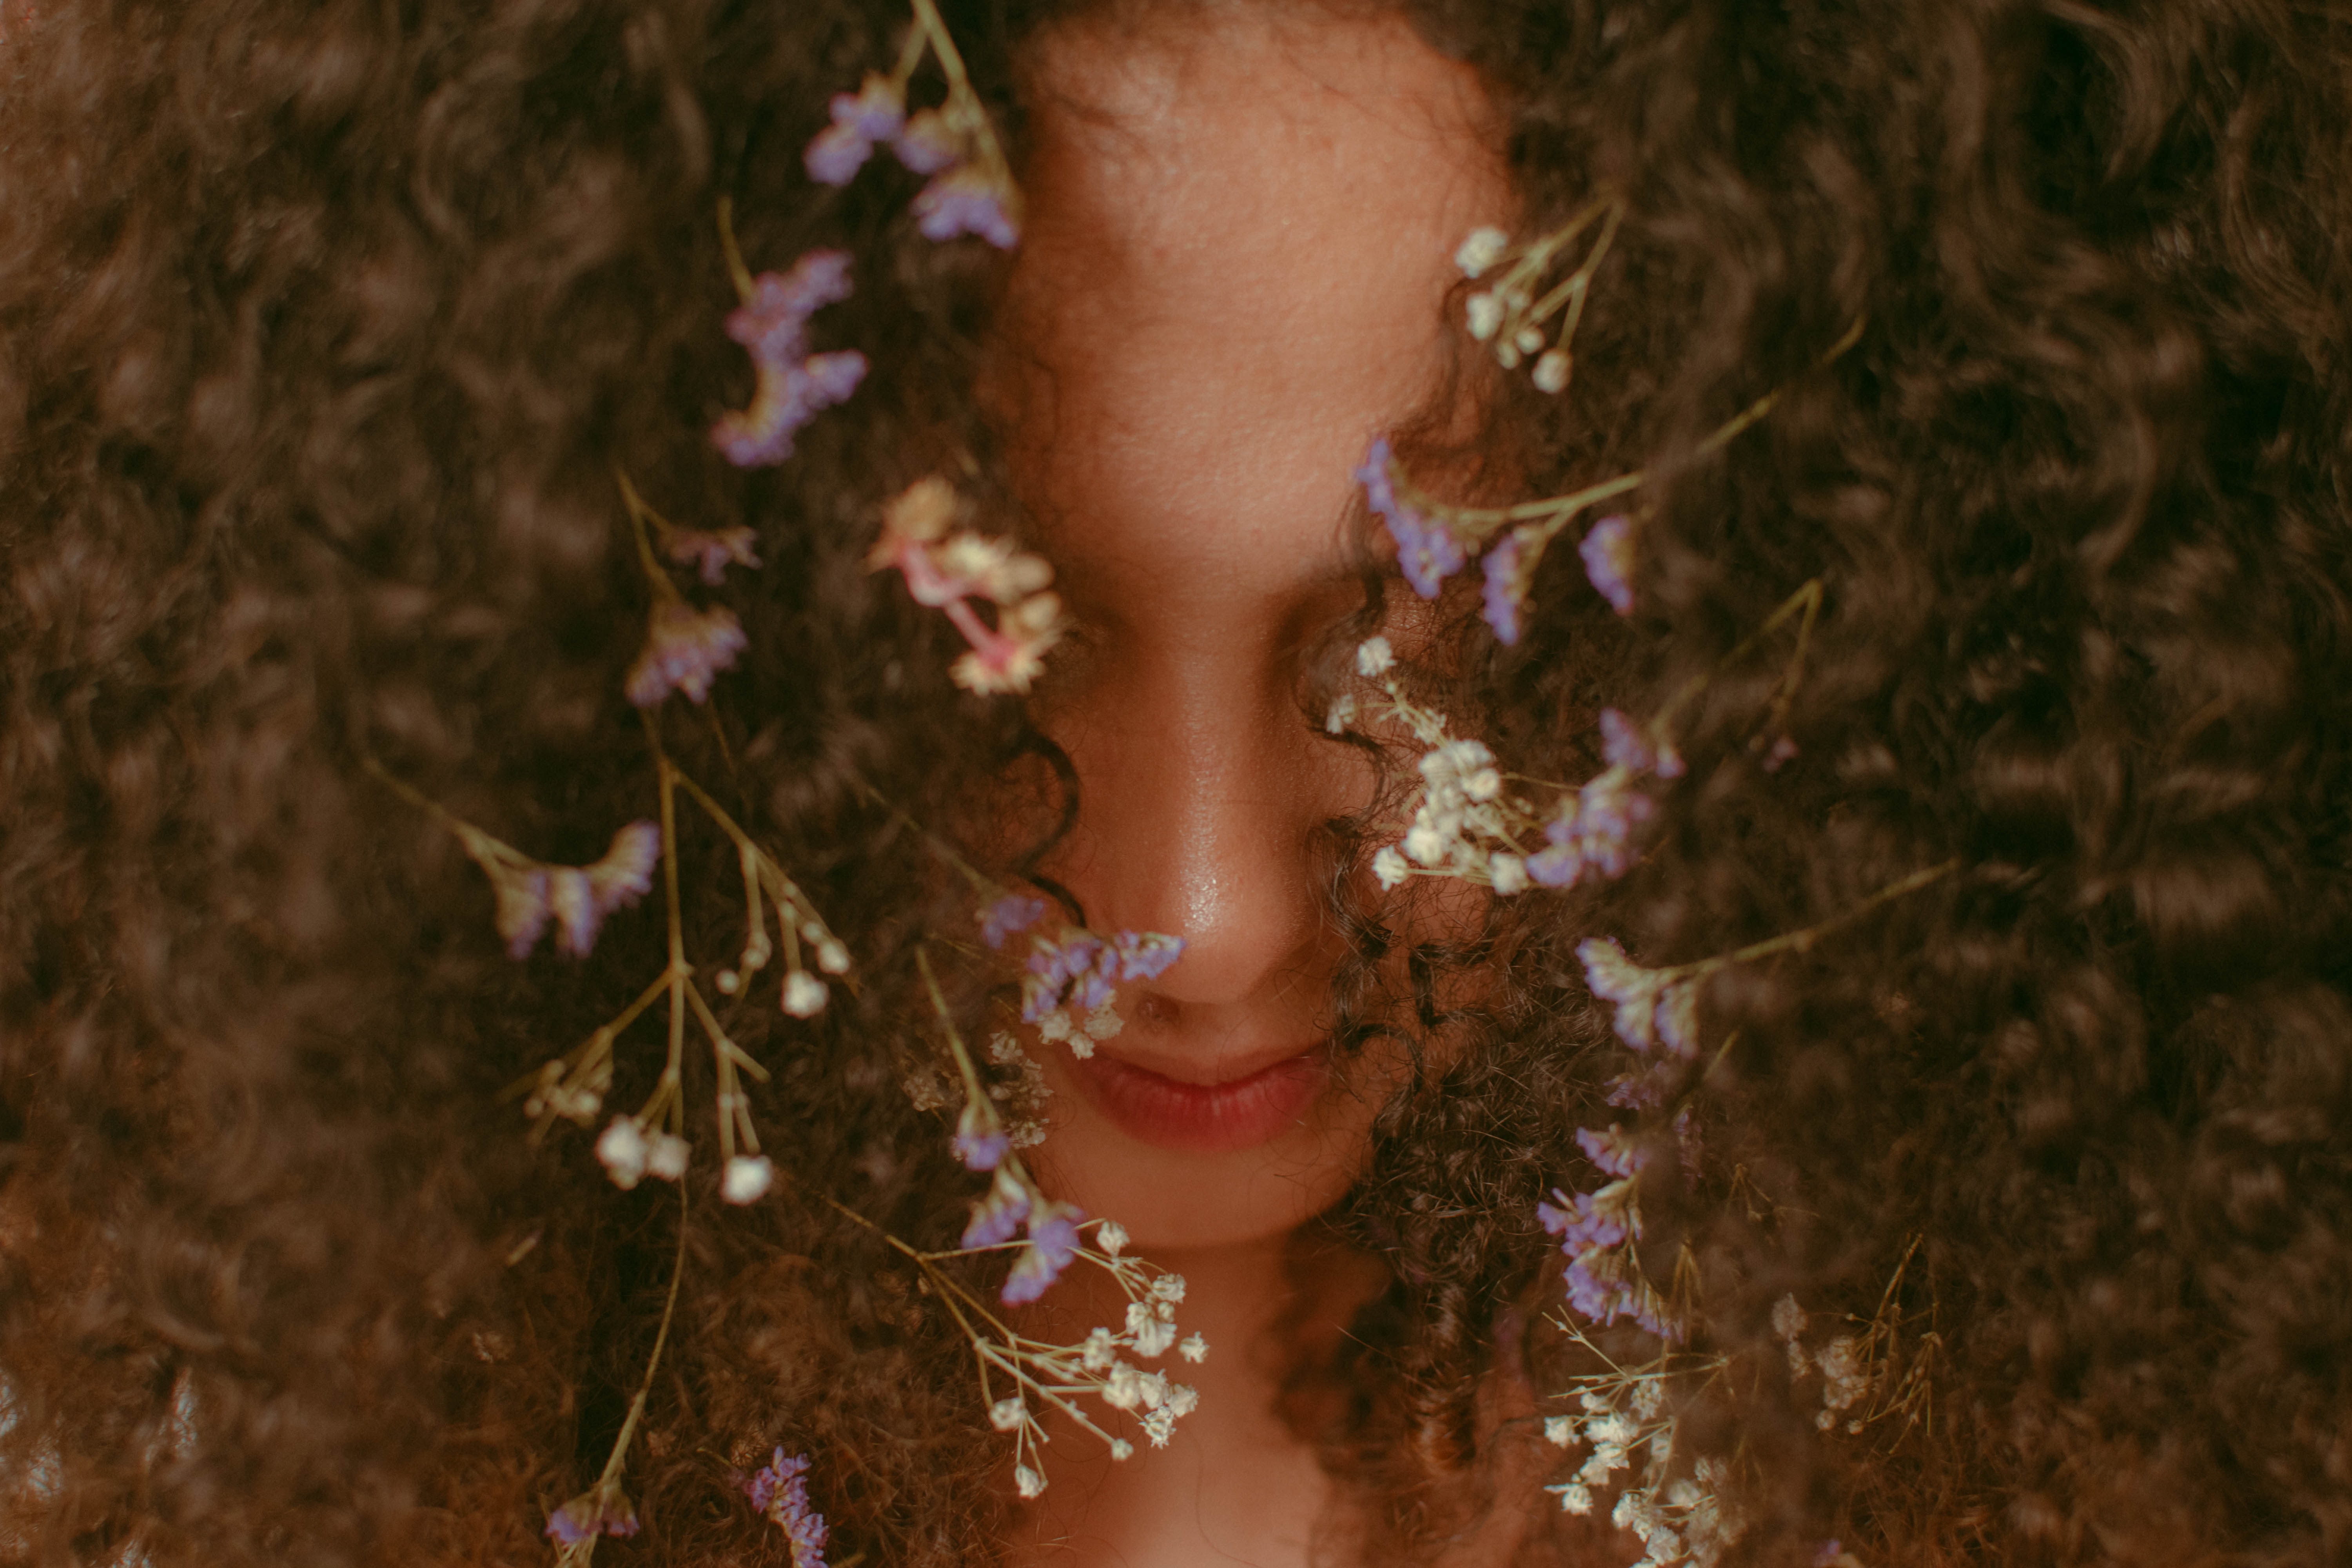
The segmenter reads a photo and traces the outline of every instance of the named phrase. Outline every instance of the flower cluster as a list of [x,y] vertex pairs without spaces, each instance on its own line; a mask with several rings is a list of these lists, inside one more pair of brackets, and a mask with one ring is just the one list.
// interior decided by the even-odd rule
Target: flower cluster
[[617,831],[602,858],[584,867],[551,866],[532,859],[478,828],[451,819],[465,849],[490,879],[495,900],[495,924],[511,956],[520,960],[533,951],[551,920],[557,930],[556,949],[572,957],[585,957],[592,950],[604,917],[615,910],[632,906],[651,890],[651,875],[659,859],[662,838],[658,825],[647,820],[635,821]]
[[829,1533],[824,1516],[815,1510],[807,1494],[806,1476],[811,1462],[803,1456],[787,1456],[781,1446],[774,1449],[771,1463],[750,1478],[744,1487],[752,1507],[783,1531],[790,1549],[792,1568],[826,1568],[823,1552]]
[[1603,1327],[1625,1317],[1666,1341],[1679,1339],[1684,1331],[1676,1315],[1646,1279],[1634,1248],[1643,1234],[1638,1189],[1642,1155],[1621,1128],[1604,1132],[1580,1130],[1578,1142],[1603,1173],[1615,1178],[1591,1193],[1552,1192],[1559,1204],[1538,1204],[1537,1216],[1548,1233],[1559,1237],[1570,1260],[1565,1279],[1570,1306],[1587,1320]]
[[[787,274],[763,272],[742,289],[741,304],[726,318],[727,334],[748,350],[757,372],[753,397],[745,409],[726,413],[712,430],[712,439],[730,462],[744,468],[773,466],[792,456],[793,436],[822,410],[848,399],[869,368],[863,354],[854,350],[812,354],[808,353],[807,322],[819,308],[851,297],[850,258],[839,250],[818,250],[803,256]],[[711,566],[706,557],[703,570],[708,580]]]
[[[1672,745],[1613,710],[1603,710],[1600,723],[1605,770],[1563,797],[1545,820],[1533,804],[1511,791],[1490,750],[1479,741],[1451,736],[1445,716],[1412,702],[1392,675],[1395,655],[1385,638],[1375,637],[1358,647],[1357,673],[1382,683],[1386,718],[1404,726],[1423,749],[1418,766],[1421,781],[1410,825],[1399,841],[1376,852],[1372,870],[1383,889],[1393,889],[1416,875],[1458,878],[1508,897],[1536,885],[1565,889],[1588,874],[1621,877],[1632,863],[1631,835],[1653,815],[1653,803],[1638,787],[1646,777],[1671,781],[1685,771]],[[1326,728],[1342,730],[1356,720],[1359,709],[1351,694],[1334,706]]]
[[551,1510],[543,1532],[563,1549],[564,1558],[584,1557],[599,1536],[626,1538],[637,1535],[640,1526],[635,1509],[612,1476]]
[[1941,1337],[1932,1327],[1907,1339],[1900,1298],[1903,1280],[1921,1242],[1916,1238],[1886,1285],[1875,1314],[1867,1321],[1850,1317],[1843,1320],[1848,1331],[1835,1333],[1815,1350],[1804,1343],[1811,1318],[1793,1296],[1783,1296],[1772,1308],[1769,1322],[1774,1337],[1784,1347],[1792,1383],[1817,1374],[1822,1381],[1821,1405],[1814,1418],[1819,1430],[1856,1435],[1881,1421],[1900,1415],[1906,1427],[1927,1419],[1931,1400],[1933,1368],[1941,1350]]
[[[1128,1300],[1119,1328],[1097,1326],[1076,1344],[1055,1345],[1011,1333],[1000,1342],[978,1341],[992,1426],[1015,1436],[1015,1482],[1020,1497],[1033,1499],[1046,1489],[1038,1447],[1049,1439],[1040,1421],[1041,1409],[1057,1410],[1105,1443],[1116,1461],[1132,1457],[1134,1443],[1113,1433],[1074,1402],[1076,1395],[1092,1395],[1109,1410],[1131,1418],[1143,1437],[1156,1447],[1167,1446],[1178,1421],[1197,1408],[1197,1391],[1139,1364],[1173,1352],[1192,1363],[1205,1361],[1209,1346],[1198,1332],[1180,1340],[1175,1310],[1186,1295],[1183,1278],[1125,1255],[1128,1237],[1114,1222],[1097,1223],[1092,1247],[1073,1234],[1069,1251],[1108,1273]],[[1013,1388],[1001,1397],[986,1385],[991,1372],[1009,1377]]]
[[1561,1397],[1576,1397],[1580,1412],[1546,1419],[1545,1436],[1563,1449],[1584,1446],[1590,1452],[1571,1479],[1546,1487],[1570,1513],[1594,1514],[1602,1497],[1615,1493],[1611,1521],[1641,1540],[1644,1552],[1633,1568],[1712,1568],[1744,1531],[1745,1521],[1723,1493],[1727,1475],[1720,1461],[1701,1458],[1685,1475],[1675,1475],[1677,1420],[1667,1409],[1668,1382],[1699,1372],[1719,1372],[1724,1364],[1718,1358],[1665,1357],[1638,1369],[1621,1368],[1574,1330],[1570,1332],[1609,1365],[1607,1372],[1580,1378]]
[[[1014,550],[1009,542],[960,529],[950,532],[957,505],[954,490],[944,479],[934,477],[919,481],[885,507],[882,533],[867,557],[871,570],[898,570],[917,603],[943,610],[971,647],[950,672],[957,685],[981,695],[1026,692],[1042,667],[1043,658],[1065,632],[1059,598],[1048,590],[1053,570],[1041,557]],[[984,599],[995,608],[995,625],[990,626],[971,605],[972,599]]]
[[[1489,343],[1499,364],[1507,371],[1531,361],[1531,381],[1539,391],[1556,395],[1567,388],[1572,371],[1571,344],[1598,268],[1610,247],[1624,209],[1615,199],[1605,197],[1586,206],[1559,229],[1512,255],[1509,237],[1497,228],[1481,227],[1467,237],[1455,254],[1456,266],[1465,279],[1477,280],[1497,273],[1488,287],[1468,296],[1465,306],[1466,329],[1475,341]],[[1580,262],[1564,279],[1539,296],[1535,292],[1565,250],[1597,225],[1600,228]],[[1556,315],[1564,318],[1555,335],[1548,337],[1545,325]]]
[[[831,186],[846,186],[881,144],[888,144],[906,169],[929,180],[911,205],[919,233],[939,243],[969,234],[1005,250],[1017,245],[1021,201],[984,110],[971,89],[957,49],[928,0],[917,0],[914,26],[894,75],[867,74],[857,94],[836,94],[830,102],[830,123],[805,149],[804,164],[812,179]],[[908,113],[905,90],[927,47],[937,58],[948,84],[947,98],[939,108]]]

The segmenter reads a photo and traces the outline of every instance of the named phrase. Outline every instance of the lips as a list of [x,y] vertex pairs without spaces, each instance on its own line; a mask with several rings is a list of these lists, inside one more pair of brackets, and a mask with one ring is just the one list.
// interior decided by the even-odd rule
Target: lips
[[1257,1147],[1298,1124],[1328,1080],[1328,1051],[1320,1045],[1237,1077],[1215,1083],[1191,1083],[1121,1060],[1104,1051],[1070,1063],[1081,1086],[1098,1109],[1130,1136],[1159,1148],[1183,1152],[1224,1152]]

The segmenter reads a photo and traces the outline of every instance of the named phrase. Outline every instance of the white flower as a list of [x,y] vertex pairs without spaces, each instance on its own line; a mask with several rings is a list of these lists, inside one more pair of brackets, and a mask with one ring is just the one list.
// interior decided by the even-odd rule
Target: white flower
[[1124,1021],[1110,1004],[1106,1004],[1088,1013],[1083,1024],[1083,1032],[1089,1040],[1099,1041],[1115,1037],[1123,1030]]
[[1131,1457],[1134,1451],[1132,1444],[1125,1439],[1114,1439],[1110,1446],[1110,1456],[1116,1461],[1122,1461]]
[[1529,884],[1524,860],[1514,855],[1497,853],[1490,856],[1488,862],[1488,875],[1493,890],[1498,895],[1508,896],[1524,891]]
[[1097,1235],[1097,1244],[1108,1257],[1118,1258],[1129,1243],[1129,1234],[1115,1221],[1105,1220],[1099,1226]]
[[1137,1368],[1121,1362],[1114,1364],[1105,1382],[1101,1395],[1105,1403],[1116,1409],[1132,1411],[1144,1401],[1143,1377]]
[[782,995],[782,1008],[789,1016],[803,1019],[814,1016],[824,1008],[827,999],[827,987],[803,971],[794,970],[786,977]]
[[1204,1361],[1209,1350],[1209,1346],[1203,1336],[1196,1331],[1186,1339],[1177,1347],[1179,1354],[1188,1361],[1197,1363]]
[[1475,279],[1494,266],[1502,257],[1508,246],[1508,237],[1503,230],[1491,226],[1481,226],[1475,229],[1465,238],[1454,256],[1455,264],[1465,278]]
[[1662,1378],[1651,1377],[1641,1382],[1634,1390],[1632,1404],[1635,1415],[1645,1419],[1655,1415],[1664,1403],[1664,1385]]
[[1172,1417],[1179,1418],[1189,1415],[1197,1408],[1199,1396],[1196,1389],[1185,1384],[1170,1384],[1167,1389],[1164,1406]]
[[1155,1320],[1134,1332],[1135,1347],[1139,1354],[1150,1358],[1164,1354],[1175,1342],[1175,1325],[1171,1322]]
[[1344,693],[1333,700],[1325,719],[1325,728],[1328,733],[1337,735],[1344,732],[1356,717],[1357,704],[1355,696],[1351,693]]
[[1143,1431],[1154,1447],[1166,1447],[1173,1430],[1175,1416],[1171,1410],[1163,1407],[1153,1410],[1142,1417],[1140,1424]]
[[1156,1410],[1165,1402],[1170,1384],[1164,1373],[1155,1372],[1142,1374],[1139,1380],[1144,1405],[1148,1409]]
[[1633,1440],[1638,1431],[1634,1424],[1627,1415],[1613,1412],[1589,1422],[1586,1429],[1590,1439],[1597,1445],[1622,1446]]
[[1447,838],[1434,826],[1426,823],[1417,823],[1407,834],[1402,841],[1403,853],[1409,858],[1424,866],[1434,866],[1445,859]]
[[1795,1341],[1804,1333],[1809,1317],[1792,1294],[1785,1294],[1773,1306],[1770,1316],[1770,1326],[1775,1336],[1785,1343]]
[[1533,327],[1522,327],[1515,336],[1514,346],[1522,353],[1534,353],[1543,347],[1543,338],[1541,332]]
[[1108,1329],[1098,1326],[1091,1331],[1081,1349],[1081,1362],[1087,1370],[1098,1373],[1108,1371],[1116,1362],[1114,1337]]
[[1652,1462],[1664,1466],[1671,1458],[1675,1439],[1673,1424],[1669,1423],[1653,1435],[1649,1445]]
[[1048,1043],[1055,1043],[1070,1038],[1073,1031],[1073,1022],[1066,1010],[1056,1009],[1039,1019],[1037,1026],[1041,1039]]
[[1470,296],[1465,306],[1465,324],[1474,340],[1484,342],[1494,337],[1501,325],[1505,311],[1501,300],[1493,294],[1483,292]]
[[625,1191],[634,1188],[646,1173],[648,1147],[641,1129],[634,1117],[617,1116],[601,1135],[595,1146],[595,1153],[615,1185]]
[[1583,1484],[1571,1482],[1554,1489],[1559,1495],[1563,1510],[1576,1515],[1589,1515],[1592,1510],[1594,1500],[1591,1490]]
[[989,1410],[989,1418],[992,1426],[1000,1432],[1011,1432],[1019,1428],[1028,1416],[1024,1402],[1017,1395],[996,1401]]
[[1410,865],[1394,846],[1382,847],[1374,857],[1372,868],[1376,880],[1383,889],[1391,889],[1402,884],[1412,875]]
[[1387,638],[1376,636],[1362,642],[1357,650],[1356,666],[1359,674],[1369,679],[1378,679],[1393,668],[1395,660],[1392,649]]
[[684,1138],[665,1132],[656,1131],[648,1135],[645,1173],[658,1179],[675,1181],[682,1178],[688,1166],[690,1145]]
[[1035,1500],[1045,1489],[1045,1481],[1039,1473],[1026,1466],[1016,1466],[1014,1475],[1018,1496],[1024,1500]]
[[1547,1440],[1562,1448],[1571,1447],[1577,1440],[1578,1425],[1574,1417],[1567,1415],[1557,1415],[1547,1418],[1544,1424],[1544,1434]]
[[737,1155],[728,1162],[722,1178],[722,1197],[729,1203],[740,1205],[755,1202],[769,1191],[774,1180],[774,1168],[771,1160],[765,1156]]
[[1501,792],[1501,779],[1499,773],[1490,766],[1465,774],[1461,781],[1462,793],[1471,801],[1480,803],[1491,801]]
[[845,946],[837,940],[827,937],[819,942],[816,948],[816,956],[819,968],[828,974],[840,974],[845,973],[849,966],[849,955]]
[[1532,370],[1532,381],[1538,390],[1548,394],[1558,394],[1565,388],[1570,377],[1570,359],[1566,353],[1556,347],[1539,355]]
[[1181,1303],[1185,1300],[1186,1284],[1182,1275],[1169,1273],[1155,1278],[1150,1289],[1151,1295],[1159,1300],[1173,1303]]

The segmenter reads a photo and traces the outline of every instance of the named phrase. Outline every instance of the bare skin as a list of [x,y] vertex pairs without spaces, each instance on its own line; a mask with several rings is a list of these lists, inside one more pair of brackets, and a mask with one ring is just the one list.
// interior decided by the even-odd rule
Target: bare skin
[[[1187,940],[1185,957],[1147,993],[1121,999],[1128,1026],[1102,1048],[1125,1082],[1225,1095],[1247,1121],[1253,1073],[1312,1070],[1341,945],[1327,919],[1318,826],[1364,803],[1370,774],[1302,721],[1296,697],[1301,647],[1357,591],[1340,547],[1367,440],[1425,406],[1454,352],[1442,310],[1461,236],[1511,211],[1508,186],[1478,82],[1395,19],[1213,5],[1161,16],[1087,20],[1052,32],[1034,56],[1028,226],[1011,291],[1009,351],[996,384],[1019,475],[1082,631],[1040,698],[1040,718],[1070,754],[1083,787],[1080,826],[1048,869],[1081,898],[1093,926],[1171,931]],[[1380,1084],[1314,1079],[1262,1139],[1213,1124],[1179,1138],[1127,1115],[1060,1049],[1045,1052],[1055,1117],[1037,1167],[1055,1194],[1127,1226],[1139,1250],[1188,1277],[1183,1322],[1213,1343],[1206,1365],[1171,1367],[1203,1394],[1170,1449],[1114,1465],[1075,1431],[1053,1445],[1022,1554],[1072,1568],[1290,1568],[1345,1544],[1314,1454],[1276,1415],[1273,1328],[1295,1304],[1284,1251],[1293,1231],[1340,1198],[1363,1167]],[[1073,1275],[1045,1309],[1073,1322],[1118,1321]],[[1307,1287],[1334,1326],[1360,1292],[1342,1270]]]

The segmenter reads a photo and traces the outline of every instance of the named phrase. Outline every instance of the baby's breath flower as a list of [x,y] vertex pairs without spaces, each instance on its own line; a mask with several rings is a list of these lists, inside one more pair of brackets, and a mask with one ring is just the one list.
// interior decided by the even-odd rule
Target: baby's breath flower
[[633,1116],[616,1116],[597,1141],[594,1152],[615,1185],[625,1191],[633,1189],[646,1174],[649,1150],[642,1127]]
[[1571,1482],[1560,1486],[1546,1489],[1557,1492],[1559,1496],[1563,1510],[1575,1515],[1588,1515],[1593,1510],[1594,1501],[1591,1488],[1580,1482]]
[[783,983],[782,996],[782,1009],[790,1016],[803,1019],[813,1017],[824,1010],[827,1001],[827,987],[803,971],[795,969],[788,973]]
[[1111,1443],[1109,1450],[1111,1458],[1116,1461],[1123,1461],[1132,1457],[1134,1452],[1133,1444],[1124,1439],[1116,1439]]
[[1465,278],[1474,279],[1481,276],[1500,259],[1509,245],[1508,236],[1501,229],[1490,226],[1475,228],[1465,239],[1454,255],[1455,264]]
[[1806,1331],[1809,1317],[1793,1294],[1784,1294],[1773,1306],[1770,1315],[1770,1327],[1776,1338],[1785,1343],[1800,1339]]
[[1046,1484],[1042,1475],[1028,1466],[1017,1464],[1014,1473],[1017,1495],[1024,1500],[1033,1500],[1043,1494]]
[[1544,1425],[1545,1440],[1563,1448],[1570,1447],[1578,1441],[1578,1423],[1572,1415],[1556,1415],[1546,1418]]
[[1359,674],[1368,679],[1378,679],[1385,675],[1394,667],[1395,659],[1390,642],[1385,637],[1374,636],[1360,644],[1356,655],[1356,668]]
[[656,1179],[675,1181],[682,1178],[688,1167],[690,1145],[684,1138],[656,1130],[646,1134],[647,1152],[646,1156],[645,1173]]
[[1129,1242],[1128,1233],[1116,1221],[1105,1220],[1098,1226],[1096,1237],[1097,1244],[1106,1256],[1115,1258],[1120,1255]]
[[1028,1415],[1027,1406],[1020,1397],[1014,1396],[1000,1400],[992,1405],[989,1414],[992,1426],[1000,1432],[1012,1432],[1021,1427]]
[[1166,1273],[1159,1276],[1152,1283],[1149,1293],[1155,1299],[1171,1303],[1181,1303],[1185,1300],[1186,1281],[1181,1274]]
[[1556,395],[1565,389],[1570,378],[1570,357],[1563,350],[1554,348],[1540,353],[1531,372],[1531,379],[1538,389],[1547,394]]
[[1372,867],[1375,879],[1383,889],[1391,889],[1402,884],[1412,876],[1411,867],[1404,855],[1393,847],[1386,847],[1376,853]]
[[1188,1337],[1177,1346],[1178,1353],[1189,1362],[1198,1363],[1205,1361],[1209,1347],[1203,1336],[1196,1331]]
[[1497,895],[1507,896],[1522,892],[1530,883],[1525,861],[1516,856],[1497,852],[1489,857],[1487,868],[1492,889]]
[[766,1194],[772,1185],[775,1173],[772,1162],[764,1155],[739,1155],[728,1160],[722,1175],[721,1194],[726,1202],[739,1205],[752,1204]]
[[1326,733],[1336,735],[1343,733],[1354,721],[1357,711],[1357,700],[1353,693],[1342,693],[1332,701],[1327,712],[1325,725]]
[[668,599],[656,605],[650,619],[646,644],[627,677],[625,690],[630,701],[642,708],[655,707],[675,689],[698,704],[706,699],[718,672],[731,667],[737,655],[748,647],[748,640],[735,614],[722,606],[700,612],[681,600]]
[[1474,340],[1484,342],[1493,339],[1501,325],[1506,312],[1504,301],[1493,292],[1480,292],[1470,296],[1465,304],[1465,324]]

